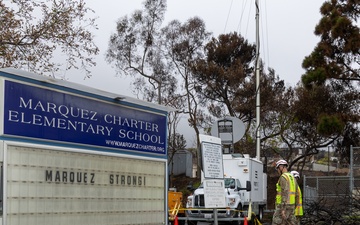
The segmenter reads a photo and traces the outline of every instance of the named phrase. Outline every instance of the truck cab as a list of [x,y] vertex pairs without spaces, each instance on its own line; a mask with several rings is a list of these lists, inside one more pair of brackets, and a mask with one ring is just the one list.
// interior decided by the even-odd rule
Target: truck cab
[[[240,215],[242,208],[243,203],[244,205],[244,199],[242,199],[242,192],[251,191],[250,182],[247,182],[247,187],[242,187],[239,179],[229,177],[224,179],[224,183],[225,185],[224,189],[225,195],[226,208],[218,210],[218,217],[223,218],[227,217],[232,218]],[[213,211],[205,208],[204,193],[203,182],[201,185],[194,191],[193,195],[188,196],[186,208],[187,208],[187,216],[191,217],[204,218],[210,218]]]

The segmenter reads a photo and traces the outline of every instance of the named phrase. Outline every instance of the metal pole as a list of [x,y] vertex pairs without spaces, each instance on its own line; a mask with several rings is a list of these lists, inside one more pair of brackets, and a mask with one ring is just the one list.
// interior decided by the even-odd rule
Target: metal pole
[[350,175],[349,173],[350,177],[350,193],[352,193],[353,189],[353,147],[351,144],[350,149]]
[[307,202],[309,197],[308,194],[309,191],[306,185],[306,175],[303,175],[303,200],[304,204],[303,205],[303,209],[305,210]]
[[350,188],[349,186],[350,190],[350,213],[352,210],[352,204],[354,183],[352,182],[354,182],[353,175],[353,147],[351,144],[350,149],[350,172],[349,176],[350,180]]
[[256,8],[256,159],[260,161],[260,50],[259,27],[259,2],[260,1],[256,0],[255,4]]
[[214,219],[214,225],[218,225],[218,216],[217,212],[218,212],[217,208],[215,208],[213,209]]
[[328,147],[328,175],[329,177],[330,167],[330,149],[329,151],[330,147],[329,145]]

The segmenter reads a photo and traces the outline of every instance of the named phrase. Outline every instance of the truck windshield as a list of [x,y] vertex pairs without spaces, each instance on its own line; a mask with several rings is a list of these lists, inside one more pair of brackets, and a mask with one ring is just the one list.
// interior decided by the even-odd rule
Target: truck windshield
[[225,188],[230,188],[232,185],[234,188],[235,184],[235,179],[231,178],[225,178],[224,180],[225,184]]
[[[224,179],[225,187],[226,188],[230,188],[232,185],[233,189],[235,187],[235,183],[236,183],[235,179],[231,178],[226,178]],[[198,188],[203,188],[203,184],[202,182]]]

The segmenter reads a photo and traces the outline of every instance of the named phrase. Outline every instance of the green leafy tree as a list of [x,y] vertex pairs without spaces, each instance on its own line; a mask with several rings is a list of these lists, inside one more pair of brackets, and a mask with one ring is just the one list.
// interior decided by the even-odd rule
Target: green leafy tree
[[356,135],[358,132],[357,124],[358,118],[358,106],[353,105],[357,98],[357,94],[352,92],[346,91],[347,86],[341,84],[335,85],[335,82],[327,85],[314,86],[310,89],[300,85],[295,90],[295,98],[289,108],[292,114],[292,121],[285,133],[282,134],[282,139],[289,149],[295,146],[302,149],[302,154],[295,159],[290,165],[301,162],[302,167],[312,155],[318,154],[320,150],[330,145],[334,145],[337,150],[345,143],[344,140],[351,140],[355,141],[360,139]]
[[66,69],[76,68],[82,68],[90,75],[90,67],[96,65],[92,57],[98,54],[99,50],[93,41],[93,36],[90,29],[96,29],[95,19],[87,16],[94,11],[87,7],[84,0],[77,1],[69,0],[65,0],[49,1],[51,0],[39,1],[16,0],[6,1],[0,0],[0,67],[12,67],[24,69],[38,73],[48,73],[52,74],[59,70],[63,65],[53,60],[54,53],[60,53],[66,56]]
[[[317,94],[318,100],[306,108],[309,117],[312,117],[313,122],[309,124],[316,133],[316,136],[321,135],[324,137],[329,137],[327,144],[335,143],[337,151],[341,151],[343,156],[348,155],[349,151],[349,144],[360,145],[358,135],[359,131],[358,124],[360,120],[359,114],[360,106],[360,94],[359,90],[360,74],[360,35],[358,23],[360,12],[360,5],[358,0],[329,0],[324,3],[320,10],[322,17],[315,29],[315,34],[320,37],[320,41],[310,55],[305,58],[302,65],[306,72],[302,77],[303,86],[308,89],[309,94],[322,90],[323,94],[321,92]],[[300,105],[305,104],[305,98]],[[308,111],[317,112],[312,114]],[[335,133],[337,138],[332,137]]]
[[359,18],[360,12],[360,5],[358,0],[332,0],[324,2],[320,10],[322,17],[315,29],[315,34],[320,37],[320,41],[311,54],[304,59],[303,66],[306,70],[306,74],[302,78],[303,83],[307,86],[313,84],[322,84],[328,79],[335,79],[340,80],[346,83],[350,81],[360,81],[360,61],[359,57],[360,53],[360,35],[359,28],[356,23]]
[[[302,155],[298,156],[295,160],[291,162],[291,166],[298,162],[302,162],[302,167],[311,156],[319,153],[319,149],[324,148],[338,138],[341,134],[341,128],[345,125],[339,122],[332,131],[324,129],[321,133],[322,128],[318,128],[322,122],[318,119],[322,117],[333,121],[332,115],[336,115],[337,110],[336,109],[339,104],[334,98],[329,87],[321,86],[315,87],[309,90],[299,85],[296,89],[296,98],[289,109],[292,113],[293,122],[290,125],[288,130],[282,135],[282,139],[290,150],[295,146],[302,149]],[[290,151],[287,157],[290,158],[292,152]],[[324,113],[328,111],[328,115]]]

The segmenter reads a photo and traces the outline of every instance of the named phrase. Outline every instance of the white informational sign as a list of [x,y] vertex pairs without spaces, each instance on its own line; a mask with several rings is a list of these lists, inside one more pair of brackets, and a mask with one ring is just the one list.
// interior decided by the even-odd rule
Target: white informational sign
[[223,179],[224,175],[223,169],[222,150],[221,139],[215,137],[202,135],[200,138],[201,143],[202,157],[203,167],[204,177],[207,178]]
[[166,168],[166,161],[158,161],[142,159],[131,157],[118,157],[69,151],[53,150],[37,147],[31,147],[10,145],[5,148],[7,159],[7,169],[4,175],[7,193],[4,208],[7,218],[8,224],[42,225],[57,224],[93,225],[102,224],[119,224],[119,220],[123,224],[164,224],[164,219],[167,214],[164,210],[166,189],[164,180]]
[[222,179],[205,179],[203,183],[204,189],[205,208],[222,208],[226,207],[225,197],[224,186],[224,180]]
[[200,135],[201,149],[201,153],[203,166],[204,180],[203,179],[204,194],[205,208],[221,208],[226,207],[224,187],[224,175],[222,155],[222,150],[221,139],[217,137],[206,135]]

